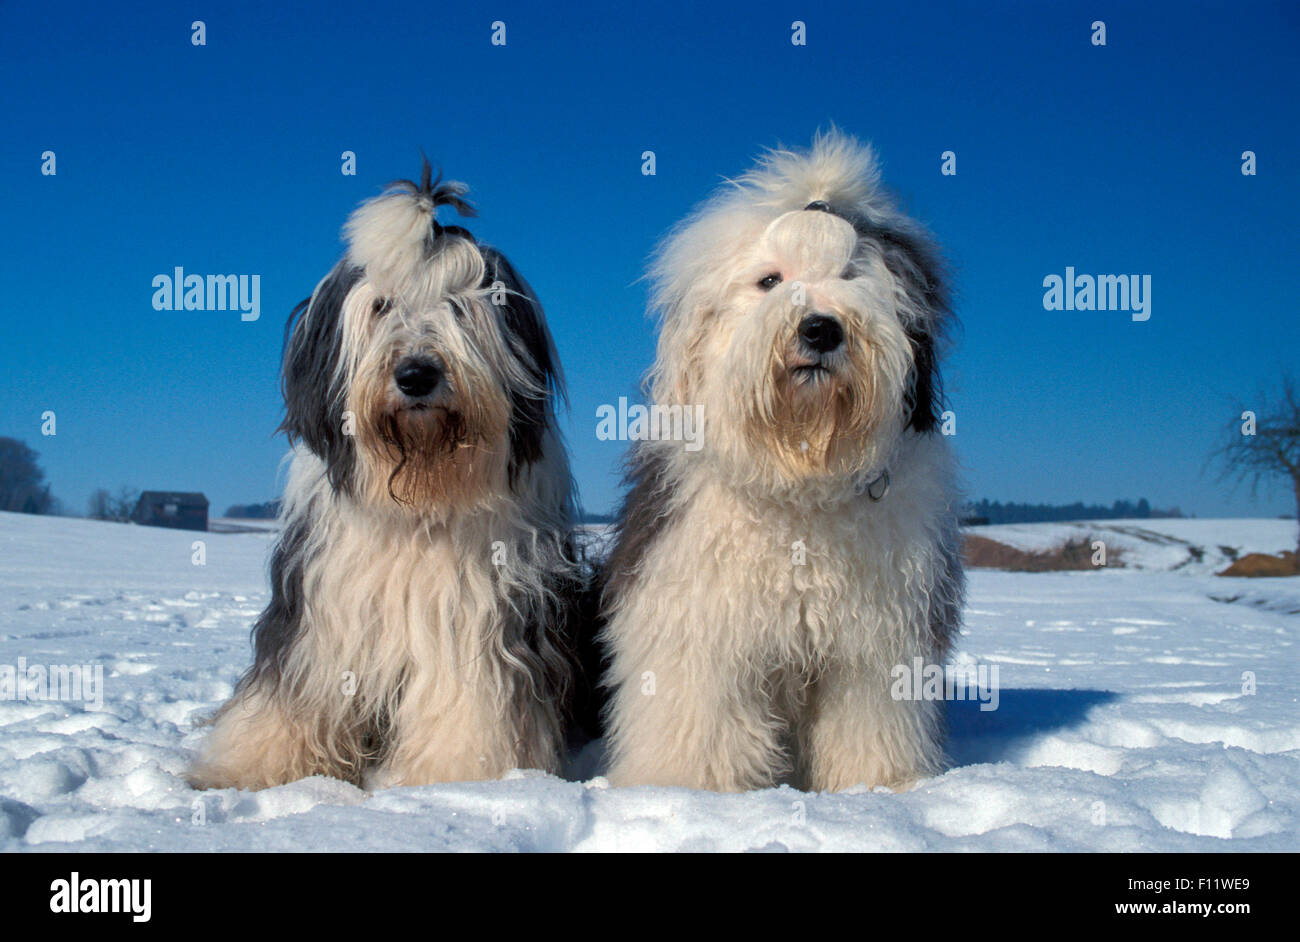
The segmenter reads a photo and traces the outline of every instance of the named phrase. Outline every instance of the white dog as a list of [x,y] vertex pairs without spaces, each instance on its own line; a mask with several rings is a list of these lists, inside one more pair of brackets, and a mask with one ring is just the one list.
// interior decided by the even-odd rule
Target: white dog
[[348,252],[292,317],[284,364],[285,429],[295,446],[282,512],[283,530],[272,561],[272,600],[255,625],[255,661],[222,709],[191,777],[196,786],[259,788],[319,773],[375,786],[489,778],[519,766],[558,770],[572,669],[570,632],[578,572],[570,550],[572,481],[551,408],[560,380],[552,344],[536,297],[503,255],[435,217],[441,205],[472,216],[461,184],[433,181],[426,161],[422,183],[401,182],[359,208],[348,221]]
[[941,398],[935,351],[949,316],[938,257],[923,231],[895,209],[881,190],[872,151],[836,131],[818,137],[809,153],[776,151],[706,203],[664,240],[652,268],[654,306],[663,318],[657,358],[650,375],[650,395],[663,414],[703,405],[704,448],[690,451],[679,441],[645,441],[634,452],[614,549],[605,567],[604,642],[608,650],[610,780],[616,785],[659,784],[739,791],[785,781],[816,790],[905,785],[942,768],[943,703],[891,696],[891,670],[917,658],[939,665],[957,632],[964,586],[959,554],[954,460],[938,428]]

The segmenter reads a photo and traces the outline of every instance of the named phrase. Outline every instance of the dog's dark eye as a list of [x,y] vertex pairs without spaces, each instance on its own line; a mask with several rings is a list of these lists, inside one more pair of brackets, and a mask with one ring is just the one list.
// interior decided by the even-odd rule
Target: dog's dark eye
[[378,317],[386,314],[392,309],[392,299],[388,298],[376,298],[372,304],[372,315]]
[[769,291],[777,285],[782,283],[783,279],[780,273],[771,273],[759,280],[757,284],[763,291]]

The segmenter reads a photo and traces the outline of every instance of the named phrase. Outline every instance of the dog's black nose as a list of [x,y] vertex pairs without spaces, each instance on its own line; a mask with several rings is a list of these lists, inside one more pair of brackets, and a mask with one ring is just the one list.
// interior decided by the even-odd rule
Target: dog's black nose
[[832,213],[832,209],[826,201],[818,200],[810,203],[805,207],[805,211],[818,211]]
[[421,398],[432,392],[442,380],[443,372],[439,364],[431,359],[423,358],[409,358],[400,362],[395,370],[394,377],[396,384],[404,395],[414,398]]
[[843,330],[840,324],[835,318],[820,314],[813,314],[804,318],[798,328],[798,334],[801,341],[812,350],[820,354],[830,353],[842,344],[844,337]]

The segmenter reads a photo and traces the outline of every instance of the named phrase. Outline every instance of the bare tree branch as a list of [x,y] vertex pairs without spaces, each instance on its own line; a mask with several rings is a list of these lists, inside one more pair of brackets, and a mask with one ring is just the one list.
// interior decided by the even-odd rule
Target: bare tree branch
[[[1207,464],[1219,466],[1218,480],[1236,486],[1248,482],[1253,497],[1261,485],[1278,477],[1291,486],[1296,496],[1298,521],[1300,518],[1300,391],[1293,377],[1287,375],[1282,378],[1280,391],[1272,396],[1258,396],[1259,404],[1254,410],[1238,402],[1237,415],[1225,428],[1220,444],[1212,451]],[[1239,417],[1249,411],[1255,415],[1252,435],[1245,420]],[[1300,553],[1300,535],[1296,549]]]

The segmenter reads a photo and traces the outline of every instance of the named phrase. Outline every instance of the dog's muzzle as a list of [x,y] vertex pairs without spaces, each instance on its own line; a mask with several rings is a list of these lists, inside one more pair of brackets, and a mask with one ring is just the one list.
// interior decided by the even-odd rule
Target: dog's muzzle
[[825,377],[833,372],[836,351],[842,347],[844,342],[844,331],[839,321],[834,317],[823,314],[811,314],[802,319],[796,330],[798,340],[797,360],[789,365],[792,375],[802,383],[814,381]]

